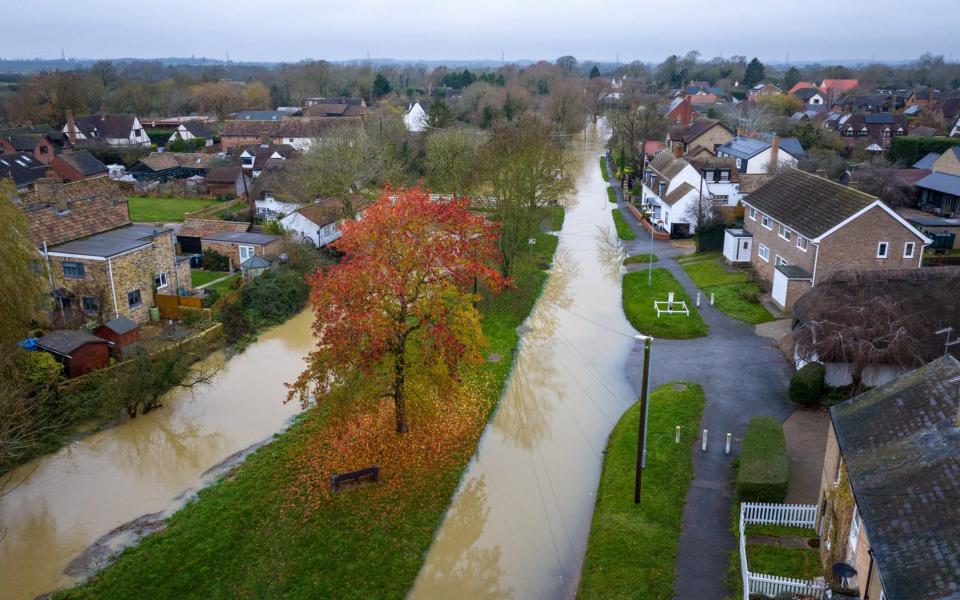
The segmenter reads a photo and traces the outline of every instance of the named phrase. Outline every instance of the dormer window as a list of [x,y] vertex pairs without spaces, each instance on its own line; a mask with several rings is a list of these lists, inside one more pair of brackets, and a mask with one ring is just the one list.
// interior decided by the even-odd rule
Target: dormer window
[[887,138],[891,137],[891,132],[890,128],[884,128],[882,135],[883,138]]
[[862,127],[859,133],[860,138],[861,137],[864,137],[868,135],[868,130],[866,127]]

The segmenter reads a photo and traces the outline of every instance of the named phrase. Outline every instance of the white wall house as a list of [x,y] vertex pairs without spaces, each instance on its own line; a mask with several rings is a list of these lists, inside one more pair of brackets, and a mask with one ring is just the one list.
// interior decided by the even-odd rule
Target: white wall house
[[745,174],[762,174],[771,172],[770,166],[775,159],[777,166],[776,173],[788,167],[794,167],[803,155],[803,150],[796,138],[788,138],[780,139],[776,137],[771,142],[743,137],[737,137],[717,147],[717,157],[732,157],[736,159],[737,172]]
[[404,123],[407,130],[412,133],[420,133],[426,129],[428,115],[418,101],[409,106],[407,113],[403,117]]
[[284,202],[269,196],[264,198],[255,200],[257,215],[271,219],[281,218],[294,212],[303,205],[290,202]]
[[179,124],[175,131],[171,136],[168,141],[173,142],[178,139],[186,141],[196,139],[205,139],[204,147],[208,147],[213,145],[213,137],[203,124],[198,121],[191,121]]
[[[337,240],[341,235],[340,224],[344,219],[344,206],[338,199],[329,198],[301,206],[280,220],[280,224],[288,231],[293,239],[302,243],[318,247],[323,247]],[[362,219],[362,212],[356,217]]]
[[647,166],[643,183],[644,209],[650,213],[653,224],[670,233],[680,235],[683,228],[687,228],[687,233],[694,233],[696,226],[691,214],[699,201],[702,192],[705,198],[710,198],[710,190],[695,167],[682,158],[676,158],[667,152],[661,152]]
[[98,114],[79,117],[74,120],[72,115],[68,115],[67,122],[61,131],[73,142],[103,143],[114,146],[150,145],[150,140],[144,129],[140,119],[135,115],[109,114]]

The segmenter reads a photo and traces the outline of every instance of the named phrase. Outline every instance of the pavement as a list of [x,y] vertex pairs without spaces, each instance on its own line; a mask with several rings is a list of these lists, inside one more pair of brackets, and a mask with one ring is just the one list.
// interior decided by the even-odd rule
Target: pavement
[[[674,597],[681,599],[720,599],[733,593],[724,584],[731,552],[736,548],[736,540],[730,531],[733,497],[731,460],[739,454],[743,435],[751,416],[772,415],[785,422],[796,407],[786,396],[791,368],[773,339],[756,335],[752,326],[731,318],[704,302],[699,313],[710,328],[707,337],[690,340],[654,340],[651,360],[652,388],[671,381],[689,381],[699,383],[704,389],[706,400],[701,427],[708,430],[708,449],[702,453],[698,444],[694,450],[694,480],[688,490],[678,551]],[[628,212],[620,189],[615,186],[619,206],[638,236],[625,244],[629,255],[652,251],[660,258],[656,266],[668,269],[693,299],[698,288],[673,258],[686,252],[666,241],[653,240]],[[627,378],[639,396],[643,354],[639,346],[627,359]],[[733,435],[732,453],[724,454],[725,436],[729,431]],[[629,270],[642,270],[646,265],[631,265]]]
[[826,447],[829,425],[829,416],[825,410],[817,408],[796,410],[783,424],[787,444],[790,478],[785,503],[818,504],[818,494]]

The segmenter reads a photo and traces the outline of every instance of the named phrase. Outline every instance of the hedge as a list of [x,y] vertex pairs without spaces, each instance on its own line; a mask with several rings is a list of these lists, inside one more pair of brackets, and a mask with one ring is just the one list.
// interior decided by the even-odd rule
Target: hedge
[[805,406],[811,406],[819,402],[823,393],[825,374],[825,368],[820,362],[809,362],[796,372],[791,378],[789,388],[789,396],[792,401]]
[[736,482],[736,490],[740,501],[778,503],[783,501],[786,496],[789,479],[786,443],[781,423],[773,416],[759,416],[751,419],[743,442]]
[[960,146],[960,138],[939,137],[901,136],[892,139],[889,155],[890,161],[899,162],[905,166],[910,166],[931,152],[941,153],[953,146]]

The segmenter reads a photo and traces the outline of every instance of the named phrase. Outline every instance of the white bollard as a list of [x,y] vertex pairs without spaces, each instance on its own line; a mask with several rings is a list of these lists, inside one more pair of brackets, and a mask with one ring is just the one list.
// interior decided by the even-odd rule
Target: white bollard
[[679,444],[680,440],[681,427],[680,426],[676,426],[675,433],[675,444]]
[[714,293],[711,293],[710,296],[710,305],[713,306],[714,304]]
[[732,434],[728,432],[726,435],[725,452],[725,454],[729,455],[731,451],[731,444]]
[[698,290],[696,298],[696,306],[699,308],[701,304],[701,294]]
[[701,449],[704,453],[705,452],[707,448],[708,431],[707,429],[703,429],[702,434],[702,438]]

